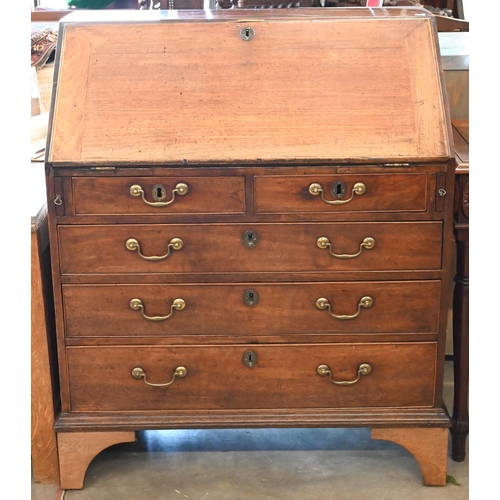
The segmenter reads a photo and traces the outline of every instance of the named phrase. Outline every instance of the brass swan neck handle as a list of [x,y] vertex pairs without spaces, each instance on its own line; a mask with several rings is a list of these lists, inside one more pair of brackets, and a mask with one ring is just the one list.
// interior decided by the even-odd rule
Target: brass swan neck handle
[[316,307],[320,310],[328,310],[331,316],[337,319],[342,320],[348,320],[356,318],[360,314],[361,308],[370,308],[373,304],[373,298],[369,296],[364,296],[359,301],[356,314],[350,315],[337,315],[332,312],[330,302],[325,298],[321,298],[317,299],[316,303]]
[[319,365],[316,370],[318,375],[323,377],[328,375],[331,382],[337,385],[345,386],[352,385],[356,383],[361,379],[361,375],[366,375],[370,374],[372,369],[370,364],[364,363],[359,365],[356,379],[351,381],[337,381],[333,379],[331,370],[329,366],[325,364]]
[[178,366],[174,371],[171,381],[164,383],[151,383],[147,381],[146,377],[146,373],[141,367],[137,367],[132,370],[131,374],[134,378],[138,380],[143,379],[145,384],[155,387],[165,387],[171,385],[175,381],[176,377],[183,378],[187,376],[188,372],[187,368],[183,366]]
[[175,200],[176,195],[183,196],[189,193],[189,188],[187,184],[181,182],[176,184],[175,188],[172,191],[172,197],[169,201],[163,202],[162,201],[150,202],[145,198],[145,194],[143,188],[139,185],[132,185],[129,190],[131,196],[136,197],[141,196],[144,203],[149,206],[156,207],[163,207],[171,205]]

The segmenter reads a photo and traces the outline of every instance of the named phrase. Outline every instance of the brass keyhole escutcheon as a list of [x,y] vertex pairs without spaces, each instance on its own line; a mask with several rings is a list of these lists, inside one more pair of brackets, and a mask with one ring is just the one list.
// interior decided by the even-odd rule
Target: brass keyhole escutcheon
[[251,350],[247,350],[243,355],[243,364],[249,368],[250,368],[254,367],[257,363],[258,358],[256,353]]
[[252,248],[256,246],[258,239],[256,232],[252,230],[248,230],[246,231],[245,231],[242,237],[242,241],[244,245],[248,248]]
[[252,307],[256,305],[259,301],[259,296],[256,290],[252,289],[251,289],[244,291],[244,300],[245,304]]
[[248,27],[243,27],[240,31],[240,38],[244,41],[248,41],[252,40],[255,34],[253,28],[246,26]]
[[345,183],[342,181],[336,181],[332,184],[331,189],[331,193],[332,197],[336,199],[340,199],[344,197],[347,191],[347,187]]
[[152,198],[153,198],[155,202],[160,202],[164,200],[166,198],[167,194],[165,186],[161,184],[156,184],[152,189]]

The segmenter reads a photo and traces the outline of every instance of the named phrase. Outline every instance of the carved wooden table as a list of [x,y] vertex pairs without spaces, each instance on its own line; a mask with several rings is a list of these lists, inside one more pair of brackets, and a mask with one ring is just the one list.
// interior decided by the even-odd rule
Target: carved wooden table
[[451,430],[452,442],[452,459],[458,462],[464,460],[466,444],[469,428],[468,403],[469,377],[469,120],[454,120],[453,125],[453,132],[457,165],[454,210],[454,228],[457,250],[457,264],[453,302],[453,347],[454,369],[454,401]]

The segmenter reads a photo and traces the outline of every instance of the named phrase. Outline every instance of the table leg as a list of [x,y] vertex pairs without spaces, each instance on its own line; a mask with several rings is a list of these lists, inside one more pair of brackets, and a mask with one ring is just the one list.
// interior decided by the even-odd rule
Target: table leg
[[465,458],[466,443],[469,431],[468,399],[469,383],[469,240],[468,229],[456,229],[457,261],[457,272],[455,278],[455,285],[453,301],[453,348],[454,370],[454,399],[451,429],[452,445],[452,459],[457,462],[462,462]]

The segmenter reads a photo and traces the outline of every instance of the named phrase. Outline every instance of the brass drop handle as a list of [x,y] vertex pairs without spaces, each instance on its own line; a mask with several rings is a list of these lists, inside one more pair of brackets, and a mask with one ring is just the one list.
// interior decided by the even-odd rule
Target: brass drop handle
[[348,320],[356,318],[360,314],[361,308],[370,308],[373,303],[373,298],[369,296],[365,296],[360,299],[358,305],[357,312],[352,315],[336,315],[332,313],[331,309],[331,305],[327,298],[321,298],[317,299],[316,303],[316,307],[321,310],[329,309],[328,310],[331,316],[337,319],[342,320]]
[[350,259],[359,256],[364,248],[368,250],[373,249],[375,245],[375,239],[371,237],[365,237],[360,244],[358,253],[352,254],[336,254],[332,251],[331,244],[330,240],[326,237],[319,237],[316,242],[318,247],[321,249],[328,249],[331,255],[336,258],[343,259]]
[[146,380],[146,373],[141,367],[137,367],[133,369],[131,373],[134,378],[138,380],[142,378],[147,385],[157,387],[163,387],[171,385],[175,381],[175,377],[182,378],[186,377],[188,372],[186,367],[180,366],[175,369],[175,370],[171,381],[166,383],[160,384],[151,383]]
[[153,261],[162,260],[168,257],[170,254],[171,249],[176,250],[180,250],[183,246],[183,241],[179,238],[173,238],[170,242],[167,247],[167,254],[160,256],[146,256],[141,253],[141,249],[140,244],[138,240],[134,238],[129,238],[125,244],[126,248],[130,251],[137,251],[140,257],[146,260]]
[[366,186],[363,182],[358,182],[353,185],[351,195],[348,199],[344,200],[328,200],[324,198],[324,191],[322,187],[319,183],[313,183],[309,185],[309,193],[312,195],[317,196],[319,195],[324,202],[331,205],[338,205],[345,204],[349,202],[353,199],[355,194],[360,196],[366,192]]
[[176,194],[183,196],[189,193],[189,188],[187,184],[183,183],[177,183],[175,187],[172,191],[172,197],[170,201],[164,202],[159,201],[155,202],[150,202],[145,199],[145,195],[144,191],[140,185],[132,185],[130,188],[130,193],[133,197],[137,197],[141,196],[143,201],[149,206],[158,207],[162,207],[167,206],[173,203],[175,199]]
[[360,380],[361,375],[369,375],[372,369],[368,363],[364,363],[358,366],[358,374],[356,379],[351,381],[336,381],[332,378],[332,374],[329,366],[325,364],[319,365],[316,370],[318,375],[323,377],[328,375],[330,380],[334,384],[343,386],[352,385],[356,383]]
[[144,305],[141,299],[137,298],[133,298],[130,302],[130,308],[134,310],[139,310],[145,319],[151,321],[163,321],[171,317],[175,310],[180,311],[184,309],[186,305],[185,301],[181,298],[178,298],[173,301],[170,308],[170,313],[166,316],[146,316],[145,311]]

